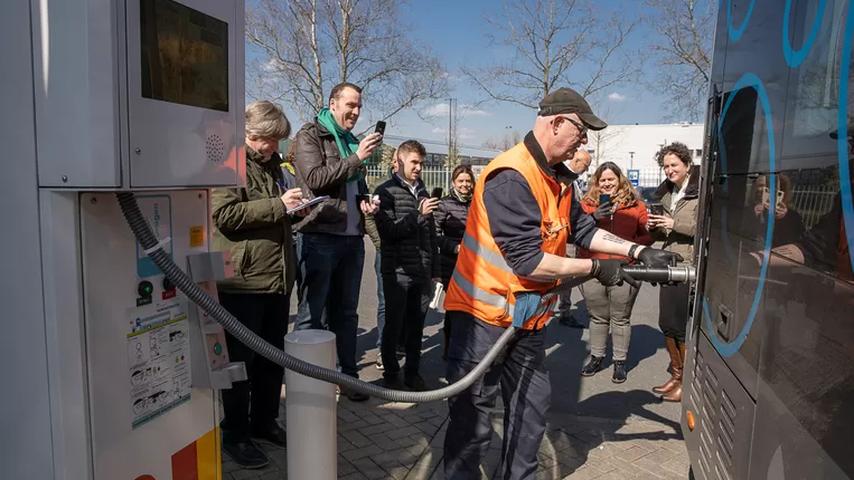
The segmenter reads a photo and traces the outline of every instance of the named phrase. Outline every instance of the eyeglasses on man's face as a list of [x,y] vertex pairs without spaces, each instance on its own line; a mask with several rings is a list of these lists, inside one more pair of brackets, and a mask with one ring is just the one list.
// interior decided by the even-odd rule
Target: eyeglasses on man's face
[[586,137],[588,132],[588,128],[584,125],[576,121],[569,117],[561,116],[559,117],[569,122],[577,128],[579,132],[579,136]]

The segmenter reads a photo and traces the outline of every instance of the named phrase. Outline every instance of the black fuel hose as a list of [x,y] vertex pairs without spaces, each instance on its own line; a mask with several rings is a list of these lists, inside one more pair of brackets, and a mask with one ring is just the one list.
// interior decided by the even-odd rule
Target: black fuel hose
[[130,192],[118,192],[116,196],[124,216],[136,239],[165,276],[193,302],[205,311],[239,341],[276,364],[304,375],[342,386],[362,393],[396,402],[416,403],[441,400],[458,394],[466,389],[476,380],[484,374],[514,335],[515,328],[509,326],[475,368],[458,381],[439,389],[418,392],[387,389],[358,379],[334,370],[325,368],[299,359],[288,354],[272,345],[247,328],[196,284],[185,272],[178,267],[159,245],[146,220],[140,211],[134,194]]

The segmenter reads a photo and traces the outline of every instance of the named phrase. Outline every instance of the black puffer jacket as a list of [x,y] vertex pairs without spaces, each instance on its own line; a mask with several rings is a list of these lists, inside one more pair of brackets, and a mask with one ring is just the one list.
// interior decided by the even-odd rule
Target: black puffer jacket
[[375,193],[380,197],[380,208],[374,215],[381,242],[381,271],[383,275],[400,274],[424,281],[439,277],[438,247],[432,215],[422,216],[418,209],[420,202],[428,197],[424,184],[419,180],[414,194],[398,175],[393,176],[377,188]]
[[464,235],[468,211],[471,201],[464,202],[452,193],[442,199],[434,215],[440,256],[440,270],[442,283],[447,287],[453,272],[458,255],[456,249],[460,244]]

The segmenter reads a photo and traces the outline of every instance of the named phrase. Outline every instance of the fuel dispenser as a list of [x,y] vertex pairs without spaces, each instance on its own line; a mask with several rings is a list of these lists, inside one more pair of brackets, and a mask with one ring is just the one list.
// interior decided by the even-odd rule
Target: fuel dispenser
[[[4,144],[28,145],[13,162],[3,161],[20,210],[15,216],[38,219],[37,228],[8,233],[16,237],[7,252],[32,251],[40,261],[14,269],[34,288],[3,300],[5,305],[40,304],[43,308],[4,320],[8,340],[27,342],[37,325],[42,337],[29,352],[35,362],[9,356],[16,378],[40,387],[3,400],[3,451],[0,455],[0,478],[169,480],[221,478],[217,391],[247,377],[243,364],[229,362],[223,328],[198,309],[156,266],[128,228],[114,192],[133,192],[141,212],[172,261],[215,298],[215,281],[229,274],[228,259],[209,249],[210,218],[208,188],[244,184],[243,0],[12,0],[3,4],[0,25],[4,32],[3,126],[30,121],[31,131],[4,138]],[[6,109],[10,92],[27,100]],[[15,432],[39,431],[22,445]]]

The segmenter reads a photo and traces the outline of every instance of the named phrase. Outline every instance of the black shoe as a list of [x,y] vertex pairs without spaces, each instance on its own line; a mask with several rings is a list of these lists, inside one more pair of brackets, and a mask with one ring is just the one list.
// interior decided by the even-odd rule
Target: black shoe
[[222,447],[225,452],[230,456],[235,463],[246,469],[256,469],[266,467],[269,463],[269,459],[252,441],[241,441],[239,442],[223,442]]
[[347,397],[350,401],[357,402],[362,402],[366,401],[370,398],[369,395],[353,390],[347,387],[341,386],[341,393]]
[[281,447],[286,447],[286,431],[280,427],[278,423],[274,421],[268,426],[264,428],[253,428],[252,435],[253,438],[265,440]]
[[614,365],[612,378],[612,382],[617,384],[625,382],[627,378],[627,373],[625,365],[625,361],[613,361]]
[[404,385],[401,381],[398,373],[391,373],[386,372],[383,376],[383,380],[382,382],[384,387],[389,389],[398,390],[404,390]]
[[596,373],[601,370],[604,357],[591,356],[589,362],[582,368],[581,372],[581,376],[592,376]]
[[404,383],[407,387],[414,391],[424,391],[428,389],[424,380],[418,373],[411,375],[405,376]]

